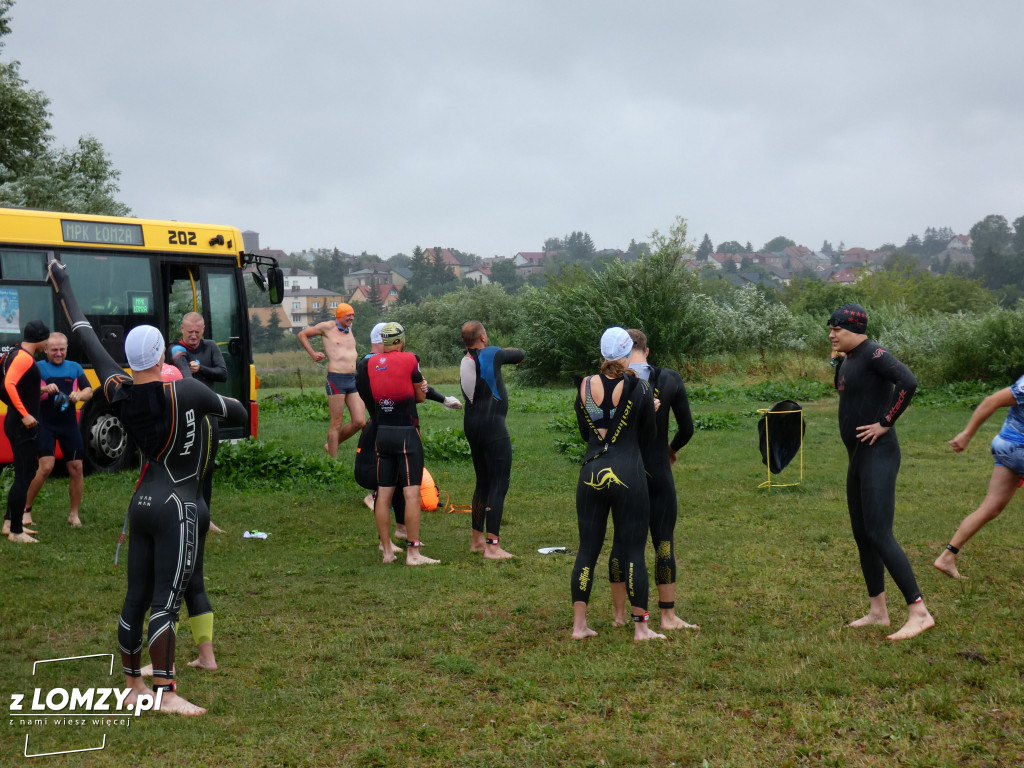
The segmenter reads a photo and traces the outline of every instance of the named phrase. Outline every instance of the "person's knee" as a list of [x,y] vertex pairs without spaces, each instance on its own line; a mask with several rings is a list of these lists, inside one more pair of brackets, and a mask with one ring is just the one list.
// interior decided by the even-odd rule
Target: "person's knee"
[[66,462],[66,467],[70,478],[75,479],[81,479],[84,475],[83,462],[80,460]]
[[40,457],[38,461],[37,473],[41,475],[44,478],[49,477],[55,465],[55,461],[54,457],[51,456],[47,457]]

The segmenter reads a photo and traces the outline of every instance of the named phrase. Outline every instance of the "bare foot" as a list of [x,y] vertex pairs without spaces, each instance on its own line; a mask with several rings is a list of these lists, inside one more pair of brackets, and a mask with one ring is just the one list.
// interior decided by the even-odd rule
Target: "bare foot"
[[[402,548],[391,542],[391,548],[394,553],[403,552]],[[379,550],[383,552],[385,547],[379,543],[378,546]]]
[[889,626],[890,620],[887,614],[881,615],[870,613],[861,618],[853,621],[847,624],[848,627],[861,627],[875,625]]
[[222,529],[211,521],[209,527],[209,531],[213,533],[225,533],[225,529]]
[[581,628],[574,627],[572,634],[573,639],[581,640],[597,636],[598,633],[585,624]]
[[396,525],[396,529],[394,535],[395,538],[402,540],[408,540],[407,528],[403,525]]
[[374,510],[374,494],[370,493],[364,498],[363,502],[370,510]]
[[483,533],[473,530],[472,533],[471,545],[469,551],[472,553],[483,553],[485,550],[485,542]]
[[29,534],[30,535],[34,535],[38,533],[37,530],[27,527],[27,525],[23,525],[23,533]]
[[485,544],[485,548],[482,556],[486,559],[499,560],[510,559],[515,556],[504,550],[498,545]]
[[38,539],[34,538],[26,532],[20,533],[11,533],[7,536],[9,541],[19,543],[39,543]]
[[618,627],[625,626],[627,620],[626,618],[626,614],[622,613],[621,615],[615,614],[613,617],[613,627]]
[[68,520],[69,524],[73,527],[81,527],[82,523],[78,515],[74,514],[69,516]]
[[935,626],[935,622],[931,614],[926,612],[920,616],[911,616],[900,630],[887,636],[887,640],[898,641],[908,639],[916,636]]
[[159,711],[163,713],[184,715],[185,716],[197,716],[205,714],[207,710],[192,703],[175,693],[167,691],[162,695],[160,707]]
[[699,625],[691,624],[683,620],[673,612],[663,611],[660,617],[660,628],[664,630],[689,629],[699,629]]
[[194,668],[210,671],[218,670],[218,666],[215,661],[211,662],[205,661],[201,658],[197,658],[189,663],[188,661],[188,666]]
[[397,557],[396,553],[389,539],[388,546],[386,549],[382,544],[380,548],[383,553],[383,563],[388,564],[396,561]]
[[37,525],[31,517],[31,516],[26,514],[23,518],[23,526],[28,526]]
[[2,526],[2,531],[0,531],[2,535],[6,536],[10,534],[10,520],[4,519]]
[[410,566],[428,565],[433,564],[438,564],[441,560],[429,558],[421,554],[418,550],[418,548],[410,548],[406,556],[406,564]]
[[635,626],[634,641],[642,641],[660,639],[666,639],[664,634],[658,633],[651,629],[647,623],[648,622],[635,622]]
[[955,556],[947,550],[944,550],[933,564],[934,567],[944,573],[948,576],[955,579],[962,579],[967,578],[960,574],[955,564]]

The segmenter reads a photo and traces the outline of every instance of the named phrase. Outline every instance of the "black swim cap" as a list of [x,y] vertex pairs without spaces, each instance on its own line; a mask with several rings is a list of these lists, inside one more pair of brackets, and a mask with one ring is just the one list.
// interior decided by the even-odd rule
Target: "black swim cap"
[[867,322],[867,317],[866,310],[858,304],[852,303],[847,303],[837,308],[831,315],[828,321],[828,327],[834,327],[843,328],[854,333],[863,334],[866,332]]

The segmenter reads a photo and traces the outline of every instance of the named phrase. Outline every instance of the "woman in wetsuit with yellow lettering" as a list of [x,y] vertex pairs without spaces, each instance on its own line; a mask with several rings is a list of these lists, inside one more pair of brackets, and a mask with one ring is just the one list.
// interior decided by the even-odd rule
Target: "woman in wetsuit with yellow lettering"
[[604,361],[600,374],[579,381],[575,408],[580,435],[588,443],[578,482],[576,499],[580,542],[571,582],[574,617],[573,638],[582,639],[598,634],[587,625],[587,611],[597,560],[604,542],[609,511],[612,516],[617,542],[621,544],[628,596],[632,609],[635,640],[665,638],[648,627],[648,576],[644,554],[649,522],[649,499],[640,448],[655,438],[654,402],[649,385],[629,372],[627,360],[633,344],[626,329],[615,327],[605,330],[601,340],[601,351]]
[[49,266],[49,278],[71,324],[72,331],[84,346],[99,379],[102,392],[142,452],[145,462],[129,508],[128,588],[117,628],[129,704],[148,691],[141,677],[144,619],[149,608],[148,645],[153,668],[154,690],[163,690],[161,711],[187,715],[202,715],[206,711],[174,693],[175,630],[181,602],[200,555],[198,525],[202,510],[202,473],[210,442],[209,415],[226,419],[231,424],[243,424],[248,415],[239,401],[218,395],[194,378],[164,383],[161,374],[165,343],[159,329],[144,325],[131,329],[125,340],[125,352],[132,376],[110,357],[79,307],[62,264],[53,260]]

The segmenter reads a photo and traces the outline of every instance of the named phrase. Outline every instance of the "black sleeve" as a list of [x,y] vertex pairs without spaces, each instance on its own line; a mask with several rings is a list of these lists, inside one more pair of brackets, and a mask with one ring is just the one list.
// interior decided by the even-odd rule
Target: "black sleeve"
[[118,388],[130,379],[121,366],[113,360],[102,344],[81,310],[74,295],[69,277],[63,265],[56,261],[51,261],[48,266],[49,274],[48,278],[66,315],[73,332],[83,345],[100,381],[102,391],[109,401],[113,401],[113,396]]
[[200,361],[200,372],[207,378],[212,381],[223,382],[227,381],[228,375],[225,361],[219,346],[215,341],[207,339],[203,341],[202,347],[205,347],[210,359],[210,365],[203,365]]
[[499,365],[510,364],[518,364],[524,360],[525,354],[523,350],[516,348],[503,348],[495,355],[495,360]]
[[893,394],[879,423],[885,427],[891,427],[909,405],[915,393],[918,384],[915,376],[906,366],[885,349],[880,347],[870,359],[870,364],[873,370],[880,376],[893,383],[894,387]]
[[436,390],[431,386],[428,385],[426,396],[426,399],[434,401],[439,403],[444,404],[445,400],[445,396]]
[[584,406],[579,392],[583,379],[579,375],[574,375],[573,380],[575,387],[574,409],[580,436],[583,442],[588,442],[591,431],[590,423],[586,416]]
[[[672,400],[671,406],[678,428],[676,434],[670,442],[670,448],[674,451],[678,451],[688,443],[694,434],[694,426],[686,389],[681,377],[675,374],[677,389],[676,393]],[[662,402],[662,407],[666,406]]]

